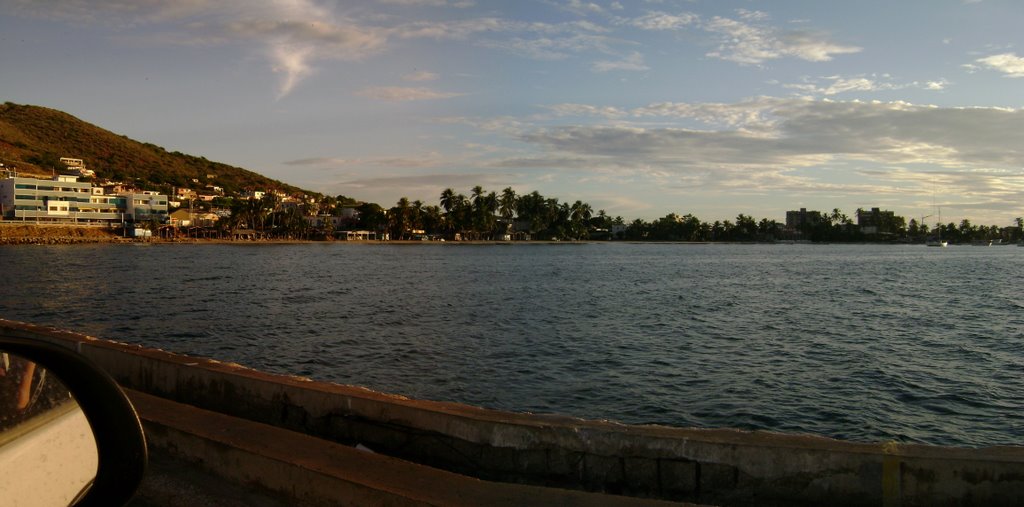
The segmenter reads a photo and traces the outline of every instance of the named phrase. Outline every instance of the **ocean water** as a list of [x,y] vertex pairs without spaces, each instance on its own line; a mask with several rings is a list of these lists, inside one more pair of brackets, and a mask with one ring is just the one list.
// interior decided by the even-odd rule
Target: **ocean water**
[[761,245],[609,244],[411,245],[314,243],[294,245],[125,245],[0,247],[4,278],[0,291],[0,317],[60,327],[112,339],[234,362],[261,369],[362,386],[417,398],[460,402],[499,409],[686,427],[729,427],[808,433],[861,441],[890,440],[964,446],[1024,444],[1024,248],[863,245]]

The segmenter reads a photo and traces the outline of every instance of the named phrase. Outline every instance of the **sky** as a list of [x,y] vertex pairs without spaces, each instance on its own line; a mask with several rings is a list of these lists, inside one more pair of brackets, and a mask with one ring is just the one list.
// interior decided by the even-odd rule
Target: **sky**
[[467,194],[474,185],[580,201],[627,220],[691,213],[706,221],[734,219],[738,213],[783,221],[787,210],[881,208],[911,218],[1006,226],[1024,211],[1024,3],[1016,0],[841,1],[675,0],[379,0],[374,2],[298,0],[0,0],[0,100],[56,108],[130,138],[245,168],[314,191],[392,205],[402,196],[436,205],[443,188]]

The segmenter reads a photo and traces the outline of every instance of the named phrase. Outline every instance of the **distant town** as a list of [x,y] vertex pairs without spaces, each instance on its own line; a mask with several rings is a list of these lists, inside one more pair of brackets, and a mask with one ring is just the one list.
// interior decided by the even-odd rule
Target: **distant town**
[[[787,212],[785,222],[739,214],[734,221],[705,222],[690,214],[671,214],[650,222],[638,219],[628,222],[578,200],[569,204],[534,192],[520,195],[509,187],[498,193],[474,186],[468,196],[445,188],[436,206],[403,198],[389,208],[343,196],[292,194],[273,189],[247,189],[232,195],[216,184],[193,179],[194,187],[173,187],[165,189],[139,189],[125,182],[99,180],[83,159],[61,157],[62,169],[50,179],[19,176],[15,167],[0,167],[0,216],[8,223],[81,225],[117,229],[125,236],[138,238],[263,240],[432,241],[567,241],[596,240],[723,242],[867,242],[924,243],[934,237],[953,244],[1009,244],[1024,241],[1024,219],[1018,218],[1010,226],[976,225],[965,219],[958,223],[941,224],[938,216],[913,217],[909,221],[891,211],[876,208],[856,210],[852,217],[835,208],[830,212],[802,209]],[[206,174],[205,181],[216,181],[216,174]],[[927,225],[929,217],[934,219],[935,226]]]

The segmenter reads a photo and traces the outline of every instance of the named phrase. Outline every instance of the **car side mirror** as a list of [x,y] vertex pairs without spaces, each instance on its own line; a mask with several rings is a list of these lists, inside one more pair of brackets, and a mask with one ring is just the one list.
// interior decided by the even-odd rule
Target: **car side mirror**
[[136,412],[125,394],[111,377],[78,353],[44,342],[20,338],[0,336],[0,491],[4,491],[4,497],[18,505],[112,506],[125,504],[132,498],[144,475],[148,456],[142,427]]

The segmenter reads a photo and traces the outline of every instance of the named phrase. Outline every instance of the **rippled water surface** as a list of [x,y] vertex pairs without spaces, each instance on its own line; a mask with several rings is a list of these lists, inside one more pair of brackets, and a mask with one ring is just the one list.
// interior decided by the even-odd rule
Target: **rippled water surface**
[[109,338],[236,362],[262,369],[375,388],[418,398],[458,401],[494,408],[679,426],[759,428],[869,441],[894,440],[973,446],[1023,443],[1024,420],[1024,248],[831,245],[699,245],[613,244],[428,245],[332,244],[0,247],[5,282],[0,289],[0,317],[57,326]]

